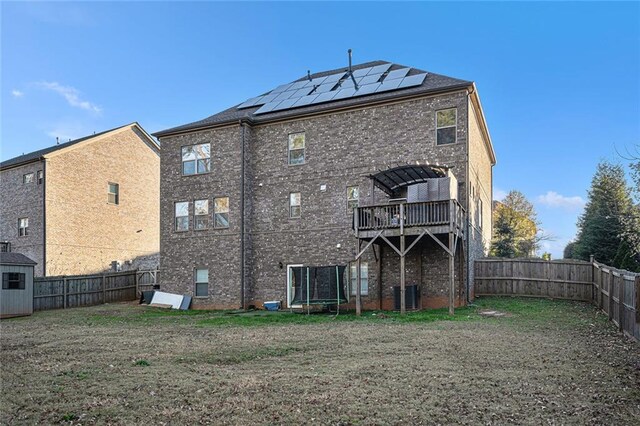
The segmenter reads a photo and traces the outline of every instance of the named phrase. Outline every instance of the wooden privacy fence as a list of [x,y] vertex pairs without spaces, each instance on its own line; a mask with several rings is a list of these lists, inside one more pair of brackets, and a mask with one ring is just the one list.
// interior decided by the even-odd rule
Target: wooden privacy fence
[[476,259],[474,267],[474,287],[476,296],[489,295],[503,295],[533,297],[544,297],[582,301],[593,303],[606,312],[619,329],[640,340],[640,274],[616,269],[594,261],[589,262],[570,260],[547,261],[540,259],[497,259]]
[[44,277],[34,279],[33,306],[34,311],[87,306],[114,302],[135,300],[138,296],[138,271],[123,272],[94,275],[70,276]]

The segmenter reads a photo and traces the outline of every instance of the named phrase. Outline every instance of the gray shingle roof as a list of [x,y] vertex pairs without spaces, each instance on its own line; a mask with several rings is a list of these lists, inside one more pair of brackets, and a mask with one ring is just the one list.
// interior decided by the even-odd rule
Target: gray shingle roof
[[45,155],[76,144],[102,135],[137,123],[131,123],[125,125],[116,127],[105,131],[77,139],[55,145],[50,147],[35,151],[0,162],[0,169],[6,168],[36,161]]
[[29,265],[34,265],[38,263],[29,258],[23,254],[14,252],[0,252],[0,264],[6,264]]
[[[154,133],[157,138],[175,133],[237,122],[243,119],[258,123],[307,114],[363,104],[425,93],[456,89],[469,86],[473,82],[427,72],[427,76],[421,85],[388,92],[381,92],[358,97],[342,99],[320,104],[312,104],[307,106],[255,115],[260,106],[238,109],[239,104],[204,119]],[[360,69],[389,63],[391,62],[378,60],[353,66],[354,71]],[[312,79],[344,71],[343,68],[311,74]],[[409,76],[426,72],[412,67]],[[408,67],[398,64],[392,64],[391,70]],[[299,81],[307,79],[307,75],[294,81]]]

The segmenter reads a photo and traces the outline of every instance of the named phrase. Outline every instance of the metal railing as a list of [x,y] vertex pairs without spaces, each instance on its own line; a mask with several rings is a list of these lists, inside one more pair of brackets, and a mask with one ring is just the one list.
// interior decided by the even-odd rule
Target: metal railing
[[422,226],[452,225],[462,228],[464,221],[464,210],[457,200],[451,200],[407,203],[403,202],[380,205],[358,207],[354,209],[354,230],[375,230]]

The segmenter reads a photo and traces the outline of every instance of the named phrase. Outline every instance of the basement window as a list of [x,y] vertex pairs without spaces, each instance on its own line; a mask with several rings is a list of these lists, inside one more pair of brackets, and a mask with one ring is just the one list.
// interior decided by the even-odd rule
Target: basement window
[[[368,263],[364,262],[361,262],[360,269],[360,277],[361,291],[361,295],[368,295],[369,288],[368,283]],[[350,279],[351,295],[356,295],[357,287],[357,262],[352,262],[350,269]]]
[[196,200],[194,203],[194,230],[203,230],[208,228],[209,224],[208,222],[209,216],[208,200]]
[[437,144],[438,145],[452,144],[456,142],[456,138],[457,128],[456,124],[457,120],[457,108],[449,108],[451,109],[441,110],[436,112]]
[[211,171],[210,152],[210,143],[204,143],[206,144],[201,144],[182,147],[181,151],[182,155],[182,175],[191,175],[207,173]]
[[181,232],[188,231],[189,227],[189,202],[175,202],[175,231]]
[[359,187],[357,186],[349,186],[351,187],[347,187],[347,212],[348,214],[352,214],[354,208],[358,207],[359,203]]
[[33,183],[34,177],[34,173],[28,173],[23,175],[23,184]]
[[305,163],[305,133],[303,132],[301,133],[295,133],[289,135],[288,155],[288,165],[300,165]]
[[115,183],[108,183],[108,203],[111,204],[119,204],[119,185]]
[[209,276],[208,269],[195,269],[195,297],[208,297],[209,280]]
[[19,236],[26,236],[28,235],[29,219],[27,218],[19,218]]
[[219,197],[214,199],[214,228],[229,228],[229,197]]
[[296,192],[294,193],[290,193],[289,206],[289,210],[290,218],[301,218],[301,192]]
[[2,290],[25,290],[25,282],[26,274],[22,273],[6,272],[2,274]]

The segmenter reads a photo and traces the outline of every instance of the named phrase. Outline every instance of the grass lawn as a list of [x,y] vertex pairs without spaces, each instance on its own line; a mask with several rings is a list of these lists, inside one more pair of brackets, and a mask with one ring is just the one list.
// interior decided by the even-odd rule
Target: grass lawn
[[[167,311],[127,303],[37,313],[29,317],[1,321],[1,378],[0,424],[66,423],[83,424],[282,424],[305,423],[332,424],[543,424],[640,424],[640,346],[623,338],[601,313],[584,303],[516,298],[484,298],[448,317],[446,310],[424,311],[401,316],[393,312],[365,312],[361,318],[350,314],[330,315],[257,312]],[[501,317],[484,317],[480,312],[494,309],[506,314]]]

